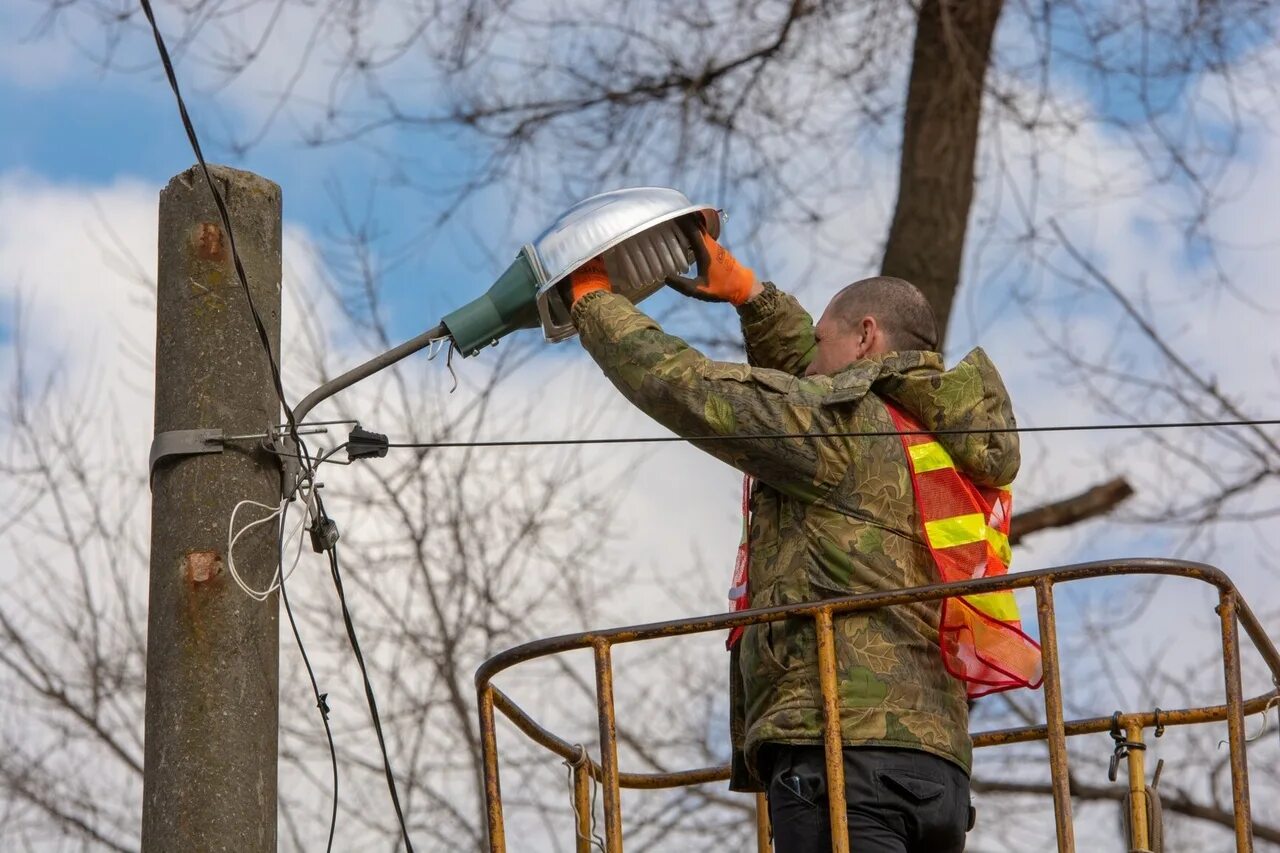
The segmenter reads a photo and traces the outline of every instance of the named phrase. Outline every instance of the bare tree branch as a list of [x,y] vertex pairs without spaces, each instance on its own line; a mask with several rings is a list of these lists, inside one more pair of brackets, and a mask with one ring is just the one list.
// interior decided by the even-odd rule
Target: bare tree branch
[[[1195,801],[1182,792],[1172,797],[1166,792],[1161,792],[1161,803],[1164,811],[1176,813],[1234,830],[1236,824],[1233,813],[1230,809]],[[994,795],[1005,795],[1032,794],[1042,796],[1052,796],[1052,785],[1043,783],[1004,781],[974,778],[971,782],[971,789],[976,793]],[[1128,793],[1127,786],[1098,786],[1083,784],[1072,778],[1070,785],[1071,796],[1083,800],[1097,800],[1121,802]],[[1255,818],[1253,825],[1253,834],[1258,839],[1280,844],[1280,826],[1261,823]]]
[[1124,478],[1120,477],[1090,488],[1076,495],[1015,514],[1011,522],[1010,545],[1016,545],[1027,536],[1045,530],[1073,525],[1082,521],[1108,514],[1117,506],[1133,494],[1133,489]]

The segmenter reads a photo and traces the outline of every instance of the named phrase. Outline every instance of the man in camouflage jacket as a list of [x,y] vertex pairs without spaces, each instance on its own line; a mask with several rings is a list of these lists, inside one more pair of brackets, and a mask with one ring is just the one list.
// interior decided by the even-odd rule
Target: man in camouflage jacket
[[[700,228],[699,277],[669,282],[694,297],[737,304],[750,365],[712,361],[662,328],[623,297],[610,292],[603,263],[587,264],[572,277],[573,317],[584,346],[623,395],[655,420],[682,436],[797,433],[816,437],[692,443],[756,480],[751,498],[749,603],[752,608],[797,604],[856,593],[929,584],[937,580],[937,569],[925,544],[904,449],[897,436],[829,437],[823,433],[890,432],[895,428],[883,401],[891,400],[929,429],[1011,427],[1015,418],[998,372],[980,348],[947,372],[937,351],[936,322],[920,291],[900,279],[876,278],[853,284],[836,296],[817,326],[794,298],[757,279]],[[939,604],[930,602],[857,613],[835,619],[837,674],[851,844],[858,851],[961,851],[970,818],[968,784],[971,750],[964,685],[944,671],[938,646]],[[810,618],[749,626],[731,654],[731,731],[735,755],[732,788],[767,791],[778,853],[829,849],[815,628]],[[983,486],[1010,484],[1020,464],[1016,432],[938,435],[962,472]]]

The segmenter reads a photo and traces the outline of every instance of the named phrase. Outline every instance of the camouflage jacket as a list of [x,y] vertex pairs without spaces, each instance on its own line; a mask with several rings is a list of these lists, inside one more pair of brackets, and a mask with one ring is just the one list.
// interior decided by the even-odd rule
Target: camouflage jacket
[[[619,390],[636,406],[679,435],[891,431],[894,427],[882,399],[890,398],[931,429],[1014,425],[1008,395],[991,361],[977,348],[948,372],[934,352],[897,352],[860,360],[833,376],[799,377],[815,351],[813,321],[794,299],[770,286],[739,310],[750,365],[714,362],[661,328],[621,296],[604,292],[585,296],[572,313],[584,346]],[[936,581],[936,566],[925,546],[901,438],[875,436],[692,443],[757,480],[751,506],[749,599],[752,608],[790,604],[877,590],[923,585]],[[834,621],[842,731],[845,744],[913,748],[939,755],[969,770],[971,749],[964,686],[944,672],[937,643],[939,605],[923,603],[853,614]],[[815,629],[808,618],[748,627],[731,656],[731,731],[735,756],[734,789],[756,787],[755,757],[762,743],[821,744],[822,730]],[[979,484],[1004,485],[1013,481],[1020,459],[1016,433],[938,436],[959,467]]]

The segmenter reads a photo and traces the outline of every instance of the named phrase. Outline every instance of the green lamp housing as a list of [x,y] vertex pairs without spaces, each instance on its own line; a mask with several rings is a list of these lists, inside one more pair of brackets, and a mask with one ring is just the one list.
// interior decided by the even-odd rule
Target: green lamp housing
[[442,321],[462,356],[471,356],[484,347],[494,344],[505,335],[520,329],[537,328],[540,323],[537,301],[540,282],[530,262],[526,246],[484,295],[445,316]]

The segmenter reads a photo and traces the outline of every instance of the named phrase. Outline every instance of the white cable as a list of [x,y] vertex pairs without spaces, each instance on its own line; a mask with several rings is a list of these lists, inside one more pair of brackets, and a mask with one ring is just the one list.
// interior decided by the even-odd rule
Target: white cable
[[[285,498],[277,507],[252,500],[242,500],[236,504],[230,516],[228,529],[227,564],[233,580],[245,594],[257,601],[264,602],[280,587],[281,569],[284,557],[283,546],[277,552],[274,572],[266,590],[258,590],[248,585],[235,568],[234,547],[243,535],[250,530],[278,518],[283,526],[289,501]],[[286,581],[299,564],[303,547],[302,532],[314,511],[315,489],[309,484],[304,484],[298,491],[305,491],[306,497],[304,503],[306,509],[293,534],[286,536],[283,541],[288,541],[297,536],[300,541],[292,564],[284,576]],[[262,518],[248,523],[238,531],[235,530],[235,521],[239,512],[246,504],[272,511]]]
[[[255,600],[264,601],[270,596],[272,589],[261,591],[252,588],[242,579],[235,566],[234,547],[244,533],[253,528],[269,522],[279,517],[285,504],[283,500],[276,507],[251,500],[242,500],[236,504],[230,516],[228,528],[227,566],[236,584],[248,595]],[[241,508],[247,504],[271,511],[269,515],[247,524],[236,533],[235,528],[235,520]],[[277,559],[277,574],[279,564]]]
[[[298,544],[293,562],[281,581],[275,584],[276,589],[282,585],[292,574],[298,565],[303,551],[303,546],[305,539],[304,531],[310,518],[315,514],[315,488],[308,488],[306,501],[304,503],[305,511],[293,533],[283,539],[282,543],[294,537],[298,538]],[[288,510],[287,505],[281,517],[281,525],[285,523]],[[283,546],[282,548],[279,565],[283,565]]]

